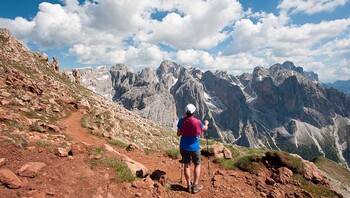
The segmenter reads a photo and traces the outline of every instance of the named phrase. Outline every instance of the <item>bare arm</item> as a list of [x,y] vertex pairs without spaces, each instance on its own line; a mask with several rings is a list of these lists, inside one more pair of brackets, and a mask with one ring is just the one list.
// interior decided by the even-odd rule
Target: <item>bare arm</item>
[[209,122],[210,121],[206,120],[204,121],[204,125],[202,129],[203,131],[207,131],[208,129]]
[[177,131],[177,136],[181,136],[182,135],[181,131],[182,130],[178,128]]

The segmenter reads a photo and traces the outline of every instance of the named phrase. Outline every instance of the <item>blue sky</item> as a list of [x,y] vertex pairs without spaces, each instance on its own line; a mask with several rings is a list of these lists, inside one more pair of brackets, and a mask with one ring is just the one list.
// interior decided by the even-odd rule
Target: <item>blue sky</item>
[[8,28],[14,35],[32,50],[46,53],[51,57],[55,54],[58,58],[61,69],[105,65],[113,65],[117,63],[124,63],[137,70],[147,67],[158,67],[163,59],[170,59],[184,66],[195,67],[205,70],[224,70],[236,75],[246,72],[251,72],[255,66],[262,66],[266,67],[289,60],[309,71],[314,71],[319,74],[320,81],[327,82],[350,79],[350,0],[206,0],[175,0],[171,1],[153,0],[134,1],[128,0],[49,0],[45,1],[37,0],[2,0],[0,4],[0,27]]

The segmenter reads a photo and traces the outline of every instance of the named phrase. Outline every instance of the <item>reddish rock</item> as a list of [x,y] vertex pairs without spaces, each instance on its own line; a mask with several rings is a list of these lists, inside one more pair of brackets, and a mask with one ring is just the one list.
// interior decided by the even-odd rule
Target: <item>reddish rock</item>
[[304,160],[305,166],[305,173],[303,174],[304,178],[305,178],[317,184],[317,183],[328,184],[328,182],[327,178],[323,175],[321,173],[314,163]]
[[281,167],[277,169],[277,175],[275,172],[272,176],[273,180],[274,180],[279,183],[282,184],[286,184],[290,183],[290,180],[293,175],[293,172],[289,169],[285,167]]
[[55,151],[55,155],[59,156],[60,157],[68,157],[70,149],[64,148],[58,147],[60,148],[56,148]]
[[29,177],[33,178],[37,176],[40,171],[46,166],[46,164],[41,162],[29,162],[21,167],[17,172],[18,175],[21,176],[25,177]]
[[10,97],[11,95],[11,93],[1,90],[0,92],[0,96],[5,97]]
[[227,159],[232,159],[232,154],[230,150],[228,148],[224,147],[223,150],[224,158]]
[[32,99],[32,97],[30,95],[26,94],[22,96],[21,99],[26,102],[33,100]]
[[19,179],[11,170],[7,169],[0,169],[0,181],[1,183],[9,188],[13,189],[17,189],[21,187],[22,183]]
[[223,158],[224,156],[223,149],[224,151],[224,145],[222,143],[218,142],[212,145],[214,152],[215,159],[216,158]]
[[269,198],[280,198],[285,197],[285,193],[281,190],[277,189],[272,189],[274,190],[271,190],[267,196]]
[[6,158],[0,158],[0,166],[2,166],[6,164],[7,160]]
[[268,185],[274,185],[275,184],[275,180],[271,178],[266,178],[265,183]]
[[11,101],[3,99],[3,100],[0,101],[0,104],[3,106],[7,105],[11,103]]
[[59,133],[60,133],[60,131],[59,127],[56,126],[51,124],[52,125],[47,125],[48,129],[54,132]]
[[136,144],[132,143],[128,145],[126,149],[127,151],[131,151],[140,149]]

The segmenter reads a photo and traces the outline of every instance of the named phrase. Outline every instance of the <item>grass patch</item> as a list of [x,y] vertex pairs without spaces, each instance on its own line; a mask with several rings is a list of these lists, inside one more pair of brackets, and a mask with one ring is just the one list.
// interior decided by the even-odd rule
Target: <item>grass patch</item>
[[36,146],[39,147],[48,148],[53,147],[53,145],[47,142],[42,140],[39,140],[35,142]]
[[253,155],[248,155],[250,156],[245,156],[240,158],[235,164],[236,167],[243,171],[250,172],[248,173],[256,174],[258,173],[259,165],[258,161],[261,156]]
[[214,161],[215,163],[219,163],[222,167],[226,169],[233,170],[237,169],[236,163],[235,160],[229,159],[220,158],[216,158]]
[[166,154],[171,158],[173,159],[177,159],[181,158],[180,150],[177,148],[172,148],[174,149],[170,149],[166,150]]
[[310,193],[314,196],[317,197],[338,197],[335,193],[330,190],[327,186],[320,184],[315,184],[310,181],[306,180],[304,177],[299,174],[294,174],[293,177],[294,180],[301,184],[301,188]]
[[100,159],[92,160],[90,161],[90,165],[92,168],[99,167],[110,167],[114,169],[118,177],[111,180],[114,182],[131,182],[135,180],[136,179],[126,165],[122,162],[116,159],[112,158],[103,157]]
[[116,139],[117,140],[108,140],[108,142],[119,147],[126,148],[128,145],[124,142],[120,140]]
[[90,154],[95,155],[99,155],[104,156],[104,152],[103,148],[99,147],[95,147],[90,150]]
[[[203,138],[199,139],[200,145],[202,146],[206,146],[207,144],[207,139],[201,139]],[[215,140],[209,139],[208,140],[208,144],[209,146],[214,144],[217,142]]]
[[337,163],[322,156],[318,156],[320,157],[316,157],[313,161],[318,168],[325,172],[325,174],[339,181],[344,185],[350,186],[350,171],[341,166]]

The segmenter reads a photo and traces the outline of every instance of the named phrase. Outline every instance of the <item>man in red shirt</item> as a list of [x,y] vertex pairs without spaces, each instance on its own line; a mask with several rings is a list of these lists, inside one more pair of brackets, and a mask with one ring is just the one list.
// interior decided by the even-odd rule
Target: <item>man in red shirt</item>
[[[205,119],[204,124],[198,119],[193,116],[194,112],[195,112],[196,108],[193,104],[188,104],[185,109],[186,117],[180,119],[177,125],[178,128],[177,133],[178,136],[181,136],[180,145],[180,152],[182,156],[182,161],[184,164],[184,173],[187,183],[189,192],[196,193],[203,189],[202,185],[198,184],[200,174],[201,162],[201,158],[199,138],[198,138],[202,133],[202,132],[207,130],[209,122]],[[194,183],[190,182],[190,166],[191,160],[195,164],[194,173]]]

